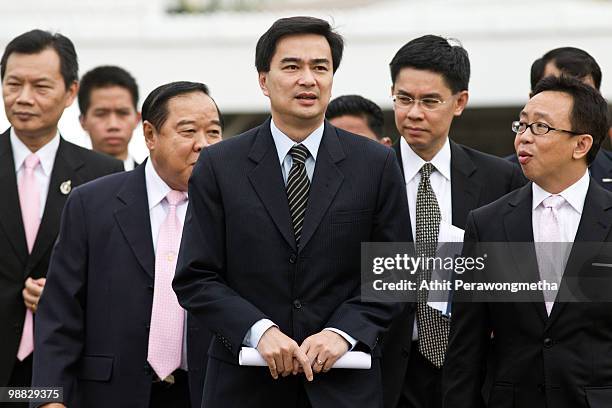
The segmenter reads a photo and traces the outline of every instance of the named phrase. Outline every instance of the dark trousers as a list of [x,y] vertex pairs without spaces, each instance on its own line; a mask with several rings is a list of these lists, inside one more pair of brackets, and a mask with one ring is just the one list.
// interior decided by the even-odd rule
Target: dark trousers
[[442,404],[441,386],[442,370],[437,368],[422,355],[418,350],[418,342],[414,341],[411,346],[410,354],[406,376],[397,408],[441,408]]
[[[173,373],[175,381],[173,384],[159,381],[153,383],[151,389],[150,408],[190,408],[190,398],[187,372],[179,369]],[[197,408],[201,407],[193,407]]]
[[[32,371],[33,357],[31,355],[22,361],[16,359],[7,387],[31,387]],[[29,404],[27,403],[0,403],[0,408],[28,408]]]

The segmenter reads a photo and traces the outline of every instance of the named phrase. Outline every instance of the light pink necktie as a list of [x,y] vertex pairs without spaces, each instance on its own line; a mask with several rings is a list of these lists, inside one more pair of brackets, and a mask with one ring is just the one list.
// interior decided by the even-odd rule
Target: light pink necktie
[[164,379],[180,366],[183,340],[184,311],[179,304],[171,285],[175,272],[177,258],[181,237],[181,225],[176,213],[177,205],[187,199],[183,192],[171,190],[166,197],[169,207],[166,218],[160,228],[157,243],[155,262],[155,273],[153,303],[151,317],[147,360],[160,379]]
[[[536,252],[540,274],[540,278],[549,282],[560,283],[562,277],[566,259],[565,252],[564,240],[561,233],[558,209],[565,203],[565,199],[561,196],[557,195],[552,195],[541,202],[544,209],[541,215],[539,225],[539,245],[536,245]],[[556,292],[550,291],[545,291],[544,294],[547,313],[549,316],[554,305],[554,300],[556,296]]]
[[[28,249],[28,253],[31,253],[40,224],[40,193],[38,184],[35,175],[35,170],[40,162],[39,157],[32,153],[26,157],[24,164],[24,169],[20,177],[18,185],[18,190],[23,223],[26,239]],[[34,348],[33,335],[33,317],[32,312],[28,309],[26,313],[22,334],[17,355],[17,357],[21,362],[32,353]]]

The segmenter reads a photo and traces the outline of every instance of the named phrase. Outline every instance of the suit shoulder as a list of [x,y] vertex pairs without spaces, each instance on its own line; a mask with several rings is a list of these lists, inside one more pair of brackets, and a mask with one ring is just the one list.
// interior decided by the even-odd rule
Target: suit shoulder
[[392,149],[366,137],[352,133],[336,127],[334,127],[341,145],[343,145],[349,153],[353,151],[363,152],[365,154],[372,155],[383,158],[387,157]]
[[496,169],[496,171],[501,171],[511,173],[516,171],[516,164],[515,164],[508,160],[483,152],[477,150],[460,144],[455,145],[464,152],[479,168],[492,169]]
[[530,182],[528,184],[510,192],[496,200],[472,211],[474,218],[481,220],[500,219],[500,215],[505,213],[511,208],[511,204],[517,204],[522,198],[531,195],[525,194],[532,188]]
[[107,197],[120,189],[120,188],[128,178],[133,176],[134,171],[124,172],[126,171],[113,173],[100,177],[76,187],[74,191],[78,191],[78,193],[85,197]]
[[112,157],[105,154],[93,151],[77,145],[68,141],[64,140],[66,151],[73,155],[82,159],[87,165],[91,165],[93,168],[110,172],[123,170],[123,163],[120,161]]

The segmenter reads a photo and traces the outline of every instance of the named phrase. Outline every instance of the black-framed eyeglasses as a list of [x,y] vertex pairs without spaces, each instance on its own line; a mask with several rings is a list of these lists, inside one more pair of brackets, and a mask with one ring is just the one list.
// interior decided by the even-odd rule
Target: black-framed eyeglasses
[[513,121],[512,124],[512,131],[518,134],[522,134],[529,128],[534,135],[544,135],[552,131],[556,131],[569,133],[575,135],[585,134],[584,133],[561,129],[554,128],[544,123],[540,122],[535,122],[528,124],[524,122],[518,121]]
[[396,94],[391,97],[396,107],[403,108],[411,108],[413,104],[417,103],[419,105],[425,110],[430,111],[434,111],[436,110],[446,103],[446,101],[431,97],[428,97],[420,99],[416,99],[406,95],[400,94]]

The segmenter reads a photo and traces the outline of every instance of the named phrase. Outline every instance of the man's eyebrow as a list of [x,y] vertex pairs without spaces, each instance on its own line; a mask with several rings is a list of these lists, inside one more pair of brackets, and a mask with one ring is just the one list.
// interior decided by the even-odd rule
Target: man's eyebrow
[[183,119],[179,121],[176,126],[186,125],[195,123],[195,121],[190,119]]
[[315,58],[311,60],[311,63],[316,64],[329,64],[330,62],[328,58]]
[[290,62],[299,63],[303,61],[300,58],[296,57],[286,57],[282,59],[281,58],[281,63],[286,63]]

